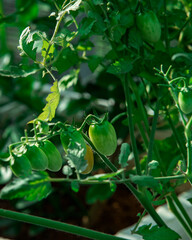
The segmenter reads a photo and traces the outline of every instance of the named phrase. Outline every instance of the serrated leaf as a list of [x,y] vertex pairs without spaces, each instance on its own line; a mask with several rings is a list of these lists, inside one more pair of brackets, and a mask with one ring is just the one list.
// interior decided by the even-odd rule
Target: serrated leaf
[[70,11],[75,11],[79,8],[82,1],[83,0],[77,0],[72,2],[75,2],[72,4],[68,4],[70,5],[65,8],[63,9],[65,10],[60,11],[58,15],[57,20],[61,19],[60,18],[65,12],[70,13]]
[[43,58],[47,57],[46,58],[46,60],[51,59],[49,58],[53,58],[53,54],[55,50],[55,48],[53,44],[49,47],[49,42],[45,40],[43,40],[42,52],[41,53]]
[[121,146],[121,150],[118,160],[119,158],[119,163],[121,166],[123,168],[127,166],[128,166],[128,158],[130,154],[131,153],[129,144],[127,143],[123,143]]
[[120,61],[116,61],[108,67],[107,72],[108,72],[112,74],[118,75],[120,74],[124,74],[131,71],[132,69],[132,65],[131,61],[122,59],[118,60]]
[[58,86],[58,82],[56,80],[53,84],[52,88],[51,86],[51,92],[53,92],[49,94],[46,99],[47,103],[45,107],[43,108],[43,112],[37,117],[38,119],[46,121],[50,121],[55,117],[55,113],[60,100],[60,95]]
[[38,40],[41,40],[46,37],[44,36],[45,34],[38,31],[31,33],[30,28],[31,27],[26,27],[23,31],[20,36],[18,49],[20,50],[20,54],[22,55],[26,55],[35,61],[36,59],[36,48],[34,48],[34,42]]
[[22,70],[22,66],[10,66],[9,69],[3,70],[0,69],[0,75],[2,76],[16,78],[22,77],[26,77],[28,76],[36,73],[40,70],[38,66],[36,65],[32,66],[23,66],[23,68]]
[[73,69],[70,73],[70,74],[64,76],[60,79],[59,84],[59,89],[64,90],[74,85],[76,85],[78,79],[78,75],[80,70],[78,69]]
[[140,227],[136,232],[138,234],[142,236],[144,240],[159,240],[166,239],[173,240],[177,240],[181,238],[178,233],[169,228],[164,226],[163,227],[153,226],[152,228],[150,223],[149,225],[145,225]]
[[130,175],[130,180],[134,183],[140,185],[138,186],[152,187],[150,188],[158,187],[159,185],[158,181],[151,176],[145,175],[139,176],[141,175]]
[[22,198],[28,201],[39,201],[48,196],[52,191],[51,184],[47,181],[48,175],[47,173],[43,172],[38,172],[40,173],[35,173],[28,178],[23,179],[17,178],[3,188],[0,193],[0,198],[3,199],[11,199]]

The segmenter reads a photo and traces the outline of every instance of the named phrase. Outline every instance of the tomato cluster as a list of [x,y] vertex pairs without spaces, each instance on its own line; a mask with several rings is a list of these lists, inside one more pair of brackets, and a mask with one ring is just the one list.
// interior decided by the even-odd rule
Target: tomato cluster
[[30,175],[32,171],[33,170],[40,171],[49,170],[55,172],[60,170],[62,166],[62,158],[59,152],[53,143],[47,140],[41,142],[37,147],[34,143],[34,145],[26,145],[24,150],[23,153],[16,154],[14,153],[11,154],[10,166],[14,174],[19,177],[25,177]]
[[[10,158],[10,166],[14,174],[18,177],[27,177],[31,174],[33,170],[38,171],[42,171],[49,170],[55,172],[59,171],[62,167],[63,161],[60,153],[54,144],[50,141],[42,138],[43,140],[38,140],[27,141],[19,145],[19,148],[15,148],[15,150],[11,151]],[[86,162],[86,165],[84,169],[83,168],[78,171],[82,174],[88,174],[92,171],[94,164],[94,157],[92,149],[85,141],[80,131],[72,126],[61,128],[59,132],[61,143],[67,156],[69,150],[77,147],[78,146],[81,151],[82,157]],[[96,122],[90,124],[89,129],[89,136],[92,143],[98,152],[107,156],[111,155],[115,152],[117,145],[117,138],[115,130],[111,123],[103,119],[103,120]],[[41,122],[41,124],[38,123],[39,133],[47,134],[49,132],[49,128],[48,124]]]

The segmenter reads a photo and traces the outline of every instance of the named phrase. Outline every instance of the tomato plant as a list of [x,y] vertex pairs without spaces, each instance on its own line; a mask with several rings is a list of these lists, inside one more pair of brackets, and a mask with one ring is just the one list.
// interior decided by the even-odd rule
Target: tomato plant
[[[107,0],[58,0],[52,1],[14,0],[5,5],[5,1],[0,1],[0,157],[0,180],[1,186],[0,199],[12,201],[6,205],[15,211],[0,210],[0,216],[23,221],[50,228],[81,234],[82,238],[119,240],[123,238],[112,235],[119,231],[116,219],[124,226],[125,222],[118,214],[135,205],[130,199],[130,193],[143,209],[135,208],[135,223],[138,219],[137,214],[141,211],[139,220],[131,232],[139,234],[145,239],[158,237],[171,240],[192,239],[192,222],[189,214],[179,201],[178,192],[186,183],[191,186],[192,167],[191,64],[192,37],[191,33],[192,7],[191,1],[153,0]],[[166,204],[181,224],[186,235],[173,231],[154,206]],[[3,222],[3,231],[12,235],[4,237],[20,239],[22,235],[30,239],[32,231],[35,238],[45,238],[45,230],[24,228],[25,235],[21,230],[18,237],[10,234],[17,232],[18,224],[14,230],[12,222],[6,226]],[[48,209],[52,211],[54,219],[75,223],[73,226],[24,214],[24,212],[43,214],[45,218],[50,217]],[[147,211],[156,225],[151,227],[150,223],[140,227],[143,217]],[[86,226],[94,226],[98,229],[103,229],[110,235],[75,226],[81,224],[81,218]],[[95,215],[93,210],[99,201],[106,201],[98,205],[102,215],[97,214],[98,222],[95,226]],[[104,229],[103,215],[110,228]],[[181,89],[180,81],[184,81],[184,86],[189,88]],[[122,196],[122,190],[129,190]],[[126,205],[120,205],[123,198]],[[133,223],[127,221],[127,226]],[[115,197],[108,200],[115,193]],[[109,211],[105,212],[106,205]]]
[[112,155],[115,151],[117,147],[117,138],[115,130],[112,124],[106,120],[101,123],[95,123],[90,125],[89,130],[89,136],[92,142],[98,151],[103,154],[108,156]]
[[48,159],[45,153],[38,147],[34,145],[32,146],[27,146],[27,152],[25,154],[26,156],[29,160],[33,170],[38,170],[38,171],[42,170],[46,170],[48,166]]
[[59,152],[54,144],[48,140],[45,141],[44,140],[40,146],[40,149],[43,150],[43,151],[46,155],[48,159],[48,163],[47,168],[48,170],[56,172],[60,170],[62,166],[62,163],[63,161]]
[[178,102],[181,109],[185,114],[188,114],[192,112],[192,90],[188,89],[190,88],[185,89],[187,88],[183,89],[179,92],[178,97]]
[[161,34],[161,26],[158,19],[156,15],[153,11],[149,10],[149,11],[144,12],[137,15],[136,18],[136,24],[141,34],[142,38],[146,41],[153,43],[157,42],[160,40]]

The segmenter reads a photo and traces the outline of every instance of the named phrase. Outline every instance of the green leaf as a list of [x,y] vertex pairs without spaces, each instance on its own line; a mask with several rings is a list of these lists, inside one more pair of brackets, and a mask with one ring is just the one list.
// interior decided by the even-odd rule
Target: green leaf
[[89,34],[90,33],[93,26],[96,21],[95,19],[91,18],[84,18],[81,23],[81,26],[79,30],[79,34],[82,36],[85,36]]
[[24,29],[20,36],[18,49],[21,51],[20,55],[26,55],[35,61],[36,59],[36,48],[34,48],[34,42],[38,40],[38,41],[43,39],[44,37],[45,39],[45,34],[42,33],[38,31],[31,33],[30,28],[31,27],[28,27]]
[[[49,47],[49,43],[48,41],[43,40],[42,53],[41,53],[44,59],[46,56],[46,60],[52,59],[53,58],[53,54],[55,50],[55,48],[53,44]],[[49,48],[49,51],[48,49]]]
[[85,152],[84,154],[85,149],[82,146],[82,145],[74,141],[71,141],[69,145],[67,151],[67,155],[64,157],[67,159],[68,163],[69,164],[71,168],[75,168],[77,171],[81,172],[85,170],[87,166],[87,163],[85,159],[84,158]]
[[39,120],[50,121],[55,117],[55,113],[60,99],[60,95],[58,87],[58,83],[56,80],[53,84],[52,88],[51,86],[51,92],[53,92],[49,94],[46,99],[47,103],[45,107],[43,108],[43,112],[37,117]]
[[94,185],[89,188],[86,194],[86,201],[88,204],[92,204],[98,201],[103,201],[109,198],[113,195],[113,193],[110,188],[109,184],[96,184],[98,185]]
[[10,199],[22,198],[28,201],[32,201],[37,200],[39,201],[48,196],[52,191],[51,184],[47,180],[49,177],[47,173],[43,172],[38,172],[40,173],[35,173],[28,178],[22,179],[18,178],[14,180],[3,188],[0,193],[0,198],[3,199]]
[[128,158],[130,154],[131,153],[129,144],[127,143],[123,143],[121,146],[121,150],[118,160],[119,158],[119,163],[121,166],[123,168],[127,166],[128,166]]
[[70,71],[70,74],[64,76],[60,79],[59,84],[59,88],[60,90],[64,90],[74,85],[76,85],[78,79],[78,75],[80,70],[78,69],[72,69],[74,70]]
[[70,11],[75,11],[79,8],[82,1],[83,0],[75,0],[77,1],[72,1],[72,2],[71,4],[67,4],[67,8],[66,6],[62,11],[59,11],[58,16],[56,19],[58,21],[59,21],[61,17],[62,17],[64,13],[68,13],[69,15]]
[[180,239],[180,235],[171,229],[164,226],[163,227],[153,226],[152,228],[150,223],[149,225],[145,225],[140,227],[136,232],[138,234],[142,236],[144,240],[161,240],[163,239],[176,240]]
[[132,64],[130,60],[120,59],[120,60],[115,62],[108,67],[107,72],[111,73],[112,74],[118,75],[120,74],[124,74],[131,71],[132,69]]
[[158,206],[162,205],[166,203],[166,200],[164,199],[160,200],[156,200],[152,201],[152,203],[154,206]]
[[71,188],[74,192],[78,192],[80,187],[78,181],[72,181],[71,184]]
[[16,78],[22,77],[26,77],[28,76],[36,73],[40,70],[38,66],[36,65],[32,65],[34,66],[10,66],[9,69],[3,70],[0,69],[0,75],[2,76]]
[[142,46],[143,40],[142,42],[141,36],[139,32],[136,28],[131,28],[129,33],[128,44],[130,46],[136,49],[138,49]]
[[57,68],[57,69],[60,74],[66,71],[67,70],[71,67],[78,63],[79,59],[78,55],[76,51],[70,49],[72,48],[69,47],[64,49],[63,49],[60,54],[56,61],[53,65],[53,66]]
[[134,183],[140,185],[138,186],[152,187],[150,188],[158,187],[159,185],[158,181],[151,176],[143,175],[142,176],[136,175],[130,175],[130,180]]
[[94,72],[98,66],[101,62],[102,59],[98,56],[94,55],[93,55],[91,56],[90,56],[88,61],[88,65],[91,71]]

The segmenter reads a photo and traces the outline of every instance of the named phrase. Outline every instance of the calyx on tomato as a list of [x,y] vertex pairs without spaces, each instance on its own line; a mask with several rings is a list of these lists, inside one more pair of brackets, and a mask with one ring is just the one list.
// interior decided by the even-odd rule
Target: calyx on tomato
[[105,120],[103,122],[99,123],[95,123],[90,125],[89,130],[89,136],[96,149],[102,154],[109,156],[113,154],[115,151],[117,147],[117,138],[115,130],[112,124],[109,122]]
[[27,146],[27,152],[25,154],[26,156],[29,160],[31,164],[33,170],[35,170],[42,171],[47,169],[48,165],[48,159],[46,155],[40,148],[35,145],[31,145],[33,146]]
[[44,141],[40,146],[40,149],[45,153],[48,159],[48,164],[47,169],[51,171],[56,172],[60,170],[62,166],[62,158],[58,150],[54,144],[48,140]]
[[181,89],[181,90],[178,95],[178,101],[180,109],[186,114],[188,114],[192,112],[192,89],[188,88],[184,87],[186,88]]
[[137,27],[139,30],[143,39],[149,42],[154,43],[159,41],[161,36],[161,26],[159,21],[156,15],[153,11],[149,10],[148,11],[141,13],[136,16],[136,23]]

